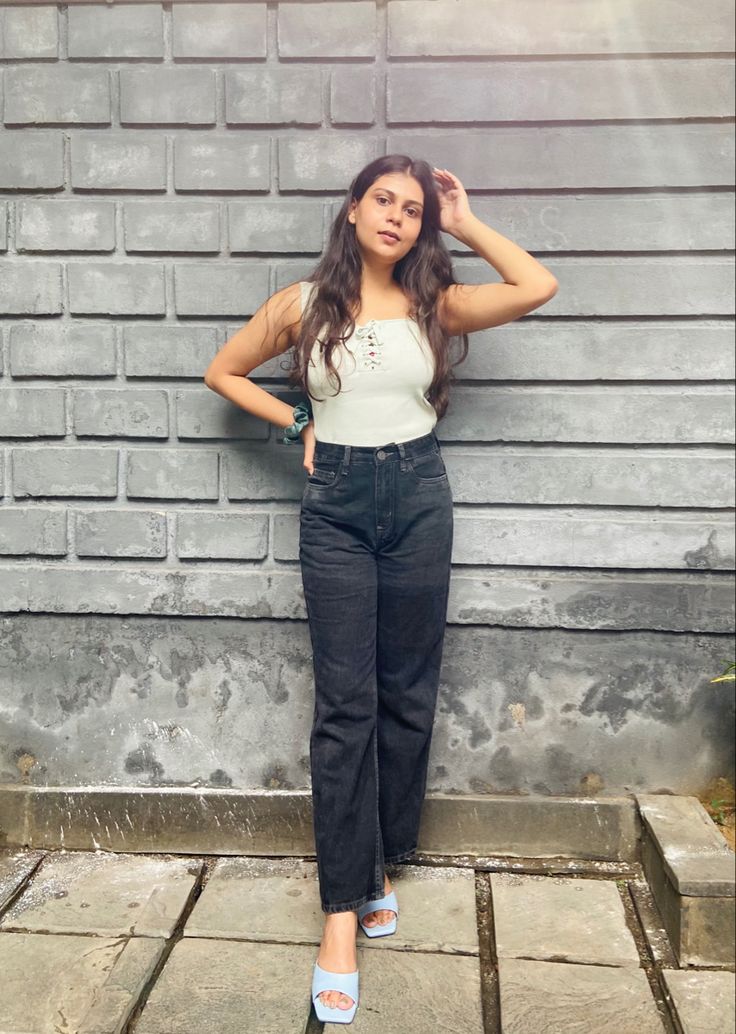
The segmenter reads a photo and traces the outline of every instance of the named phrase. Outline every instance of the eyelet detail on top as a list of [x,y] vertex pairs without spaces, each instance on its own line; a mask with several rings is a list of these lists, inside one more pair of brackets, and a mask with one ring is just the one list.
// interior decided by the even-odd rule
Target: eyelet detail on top
[[434,449],[419,456],[407,457],[407,465],[417,482],[421,484],[435,484],[448,480],[445,464],[441,454],[438,450]]
[[363,326],[356,326],[355,333],[355,355],[357,366],[357,370],[363,372],[380,371],[387,372],[387,357],[384,350],[385,344],[379,331],[377,321],[371,320]]

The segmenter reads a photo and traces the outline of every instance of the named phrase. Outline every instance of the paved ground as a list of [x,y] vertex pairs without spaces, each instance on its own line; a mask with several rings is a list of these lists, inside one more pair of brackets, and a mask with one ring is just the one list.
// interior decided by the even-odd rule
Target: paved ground
[[311,975],[322,929],[315,863],[301,859],[226,858],[74,852],[0,851],[0,1034],[316,1034],[348,1029],[358,1034],[734,1034],[736,1030],[733,972],[679,969],[639,867],[610,863],[523,863],[507,859],[440,859],[424,856],[388,868],[401,908],[396,935],[368,940],[359,929],[360,1003],[352,1025],[320,1024],[310,1004]]

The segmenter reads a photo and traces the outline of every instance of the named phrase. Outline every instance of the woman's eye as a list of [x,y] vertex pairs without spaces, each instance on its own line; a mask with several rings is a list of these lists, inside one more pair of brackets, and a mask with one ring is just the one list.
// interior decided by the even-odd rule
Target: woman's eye
[[[407,211],[413,216],[418,216],[419,212],[413,208],[409,208]],[[383,196],[376,197],[379,202],[385,201],[389,202],[389,199]]]

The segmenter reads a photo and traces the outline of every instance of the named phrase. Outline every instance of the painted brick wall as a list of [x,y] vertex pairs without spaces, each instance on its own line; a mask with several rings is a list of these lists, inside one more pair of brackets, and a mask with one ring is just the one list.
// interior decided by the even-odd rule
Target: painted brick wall
[[[456,502],[455,567],[430,788],[475,790],[688,789],[729,771],[728,690],[707,684],[730,651],[733,622],[733,46],[730,1],[701,5],[625,0],[609,5],[530,0],[341,0],[337,2],[0,5],[0,658],[0,780],[306,785],[309,759],[284,745],[309,735],[310,657],[297,555],[298,511],[304,480],[300,449],[282,444],[277,431],[207,390],[201,377],[210,359],[271,292],[311,272],[346,185],[361,165],[380,153],[409,152],[458,174],[479,217],[538,256],[560,281],[556,298],[525,319],[474,336],[439,432]],[[497,280],[496,271],[448,236],[460,281]],[[260,385],[288,398],[283,371],[274,360],[252,374]],[[156,685],[142,710],[140,685]]]

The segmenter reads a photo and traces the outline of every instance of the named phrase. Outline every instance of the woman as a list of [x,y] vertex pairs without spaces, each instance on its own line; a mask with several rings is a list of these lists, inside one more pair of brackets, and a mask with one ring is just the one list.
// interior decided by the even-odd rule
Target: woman
[[[314,829],[324,931],[312,979],[312,997],[319,1020],[350,1023],[358,1005],[357,924],[371,937],[395,931],[399,905],[383,866],[409,858],[416,848],[438,685],[446,617],[453,529],[452,495],[434,426],[446,411],[451,377],[450,338],[462,338],[461,362],[468,354],[467,334],[512,321],[547,302],[558,290],[554,276],[528,253],[471,214],[467,195],[456,175],[403,155],[389,155],[372,161],[355,177],[332,227],[329,242],[310,279],[277,291],[220,351],[205,374],[206,385],[248,411],[284,428],[284,441],[303,441],[307,475],[300,515],[300,563],[313,652],[315,703],[310,745]],[[312,401],[293,408],[249,381],[247,375],[267,359],[294,347],[291,378]],[[471,286],[456,283],[441,230],[463,242],[497,269],[504,281]]]

